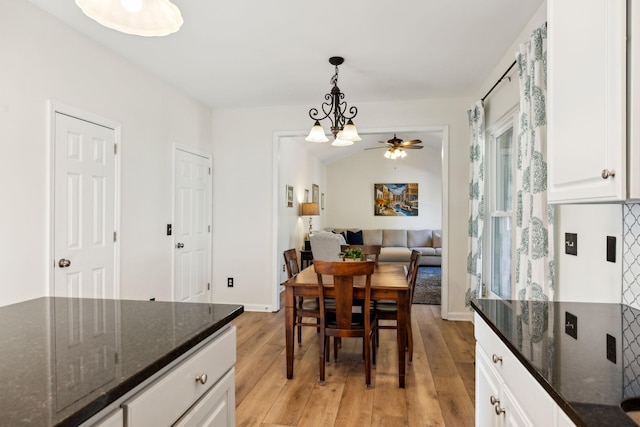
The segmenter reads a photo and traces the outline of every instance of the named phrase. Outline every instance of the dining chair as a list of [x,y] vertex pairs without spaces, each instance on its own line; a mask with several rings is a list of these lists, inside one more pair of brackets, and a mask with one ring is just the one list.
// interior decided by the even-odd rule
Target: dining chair
[[[325,385],[325,365],[329,350],[330,337],[334,337],[334,359],[337,363],[337,338],[358,337],[363,338],[363,352],[365,363],[365,381],[367,388],[371,388],[371,368],[375,363],[376,342],[375,325],[375,313],[371,309],[371,278],[376,264],[372,261],[348,262],[332,262],[319,260],[314,262],[314,266],[318,279],[320,310],[320,327],[321,331],[319,357],[320,384]],[[358,276],[365,276],[364,310],[360,312],[353,312],[354,300],[354,279]],[[335,304],[335,308],[327,309],[325,304],[328,289],[333,289]],[[331,275],[334,283],[325,285],[323,275]]]
[[[408,278],[409,294],[408,312],[406,329],[407,333],[407,340],[408,362],[412,365],[413,347],[413,339],[411,321],[411,311],[418,271],[420,263],[421,253],[416,250],[412,250],[409,266],[407,274]],[[374,307],[374,311],[376,318],[376,332],[380,329],[397,329],[398,305],[396,301],[377,301]],[[395,324],[380,324],[380,320],[395,320]]]
[[381,245],[341,245],[341,251],[343,252],[349,248],[360,248],[365,255],[366,255],[369,260],[370,255],[374,260],[376,268],[379,264],[379,256],[381,252]]
[[[309,298],[305,299],[300,295],[294,303],[294,327],[297,327],[297,332],[298,344],[302,345],[302,326],[311,326],[317,329],[319,328],[320,318],[320,310],[319,303],[317,298]],[[284,251],[285,266],[289,278],[291,278],[300,272],[296,250],[293,248]],[[315,319],[315,323],[305,322],[303,318],[311,318]]]

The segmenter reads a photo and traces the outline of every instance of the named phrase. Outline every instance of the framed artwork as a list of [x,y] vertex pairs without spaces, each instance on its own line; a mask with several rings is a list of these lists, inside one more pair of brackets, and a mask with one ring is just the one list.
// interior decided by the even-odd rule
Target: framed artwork
[[287,185],[286,186],[286,207],[293,207],[293,186]]
[[315,184],[312,184],[312,202],[314,203],[318,203],[320,202],[319,197],[319,186]]
[[383,184],[374,184],[374,216],[418,216],[418,183],[412,183],[392,184],[387,183]]
[[306,189],[305,190],[304,202],[307,203],[309,202],[309,191],[310,190]]
[[323,210],[325,209],[325,194],[323,193],[321,193],[320,203],[322,211]]

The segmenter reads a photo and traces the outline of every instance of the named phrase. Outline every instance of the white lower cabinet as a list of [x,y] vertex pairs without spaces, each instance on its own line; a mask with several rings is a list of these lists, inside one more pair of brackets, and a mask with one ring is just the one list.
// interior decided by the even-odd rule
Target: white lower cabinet
[[[476,312],[475,316],[476,358],[476,426],[481,427],[491,426],[496,427],[512,426],[517,427],[536,427],[540,426],[559,427],[568,427],[574,425],[549,395]],[[561,412],[564,418],[558,417]]]
[[228,427],[235,426],[235,388],[236,326],[230,326],[196,347],[112,404],[83,424],[82,427],[161,427],[165,426],[196,427]]

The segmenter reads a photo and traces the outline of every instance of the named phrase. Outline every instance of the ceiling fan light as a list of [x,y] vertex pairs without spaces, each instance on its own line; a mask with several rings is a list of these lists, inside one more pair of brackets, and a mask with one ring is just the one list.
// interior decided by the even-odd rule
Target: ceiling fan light
[[407,156],[407,154],[403,149],[399,149],[398,152],[398,156],[401,158],[403,158]]
[[392,154],[391,150],[387,150],[384,155],[384,157],[390,159],[392,158]]
[[324,130],[317,119],[309,134],[305,139],[306,141],[311,142],[323,143],[329,141],[325,134]]
[[145,0],[141,1],[121,0],[75,0],[76,4],[87,16],[106,27],[128,34],[151,37],[152,36],[166,36],[179,30],[183,23],[182,17],[179,9],[168,0]]
[[341,132],[342,134],[342,139],[351,141],[356,142],[358,142],[362,140],[360,136],[359,136],[356,128],[352,120],[350,118],[343,128]]

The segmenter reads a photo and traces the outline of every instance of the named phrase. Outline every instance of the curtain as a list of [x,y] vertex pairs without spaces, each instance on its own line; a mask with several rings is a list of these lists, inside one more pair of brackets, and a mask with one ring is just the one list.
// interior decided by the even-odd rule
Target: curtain
[[470,169],[469,200],[468,239],[469,249],[467,263],[467,271],[468,275],[465,306],[470,306],[470,299],[482,297],[483,282],[482,273],[482,242],[485,204],[484,199],[484,168],[485,134],[484,111],[482,102],[478,101],[468,112],[468,117],[471,137],[470,144]]
[[546,24],[532,32],[531,40],[521,45],[517,58],[519,77],[520,103],[516,181],[517,194],[516,199],[516,292],[520,300],[553,300],[555,287],[555,272],[553,235],[554,207],[547,204],[546,95],[546,47],[547,31]]
[[554,207],[547,204],[547,186],[546,55],[547,28],[545,24],[533,32],[529,41],[521,45],[517,58],[519,78],[520,104],[516,176],[517,196],[515,238],[517,248],[515,269],[517,297],[520,301],[518,313],[518,334],[522,350],[545,375],[551,375],[554,346],[553,325],[546,322],[553,322],[553,305],[548,303],[554,299],[555,281],[554,244]]

